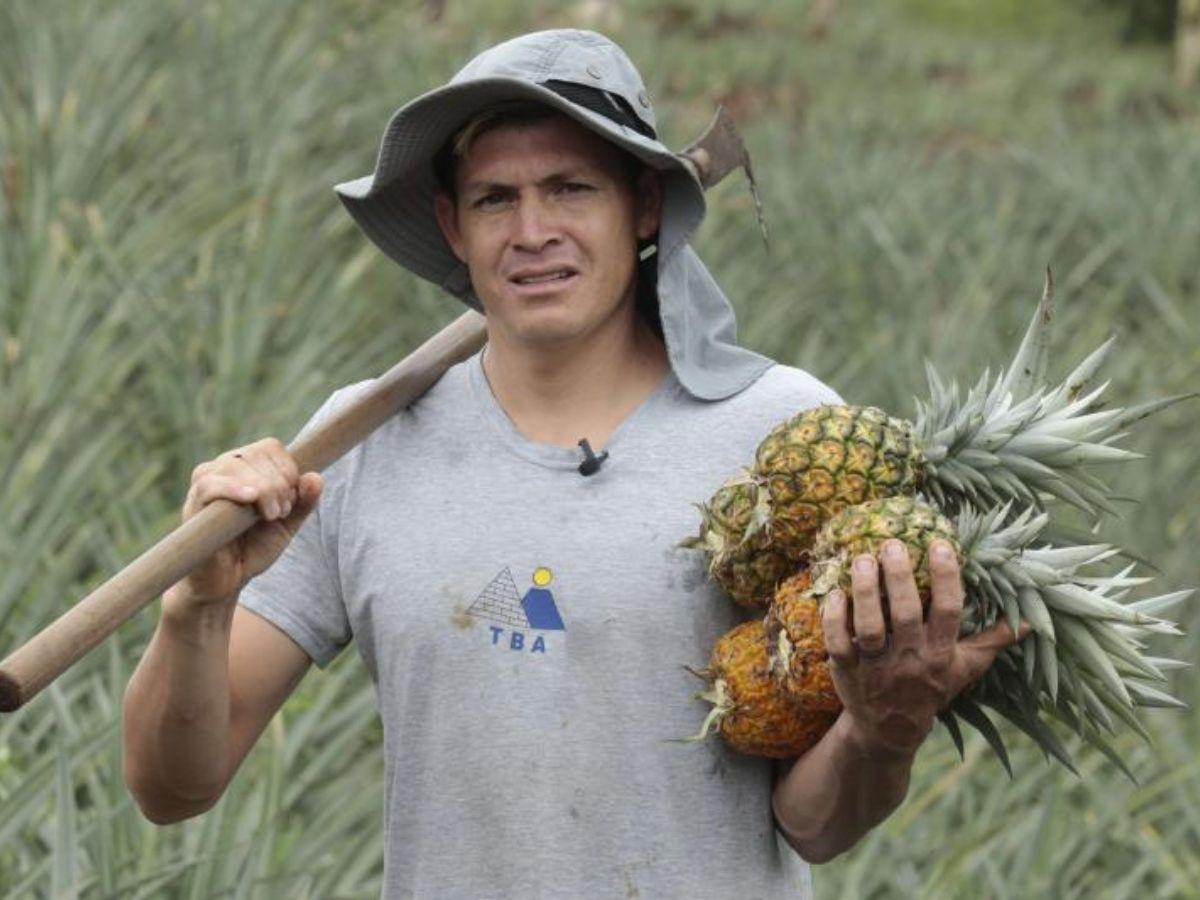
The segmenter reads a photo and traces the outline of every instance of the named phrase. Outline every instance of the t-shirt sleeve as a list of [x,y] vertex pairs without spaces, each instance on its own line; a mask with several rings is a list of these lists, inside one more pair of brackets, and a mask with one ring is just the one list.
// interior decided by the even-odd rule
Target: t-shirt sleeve
[[818,382],[820,389],[818,397],[812,405],[845,405],[846,401],[842,397],[835,389],[823,382]]
[[777,399],[782,398],[788,407],[789,415],[821,405],[842,405],[846,402],[834,388],[805,370],[777,363],[770,372],[775,376],[770,395]]
[[[302,647],[319,668],[325,669],[349,643],[352,636],[337,572],[334,539],[325,517],[330,517],[330,481],[327,476],[322,496],[286,549],[269,568],[252,579],[243,588],[237,602],[277,626]],[[334,409],[343,392],[338,390],[322,405],[300,431],[304,435]]]

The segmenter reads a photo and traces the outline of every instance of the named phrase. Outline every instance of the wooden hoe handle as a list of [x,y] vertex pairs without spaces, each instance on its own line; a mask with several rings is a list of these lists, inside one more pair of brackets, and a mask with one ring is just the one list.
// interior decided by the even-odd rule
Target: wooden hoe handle
[[[259,519],[255,507],[221,499],[210,503],[0,662],[0,711],[9,712],[19,708],[137,612],[213,554],[218,549],[247,530]],[[449,367],[473,355],[485,342],[484,316],[468,310],[376,380],[364,394],[288,447],[301,472],[324,470],[395,413],[411,404],[434,384]]]

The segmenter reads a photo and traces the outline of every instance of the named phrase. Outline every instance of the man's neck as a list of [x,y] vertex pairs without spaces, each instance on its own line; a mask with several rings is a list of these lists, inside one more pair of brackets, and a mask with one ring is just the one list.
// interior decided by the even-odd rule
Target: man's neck
[[536,352],[509,345],[490,332],[483,360],[483,369],[498,403],[524,436],[533,441],[574,448],[584,436],[597,451],[604,447],[613,432],[662,382],[670,367],[664,343],[640,320],[634,326],[589,341],[585,346],[565,346],[538,348]]

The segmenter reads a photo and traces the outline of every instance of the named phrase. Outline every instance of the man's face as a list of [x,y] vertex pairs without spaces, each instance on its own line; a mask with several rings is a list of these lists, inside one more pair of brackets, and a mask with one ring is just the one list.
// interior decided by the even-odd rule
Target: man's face
[[656,176],[643,172],[637,191],[629,183],[619,150],[570,119],[557,115],[531,124],[497,127],[478,136],[458,164],[455,178],[457,199],[441,194],[436,200],[438,221],[455,255],[467,265],[476,295],[482,303],[490,325],[506,342],[531,349],[575,346],[604,329],[623,328],[621,316],[635,316],[637,240],[651,237],[658,228],[661,194]]

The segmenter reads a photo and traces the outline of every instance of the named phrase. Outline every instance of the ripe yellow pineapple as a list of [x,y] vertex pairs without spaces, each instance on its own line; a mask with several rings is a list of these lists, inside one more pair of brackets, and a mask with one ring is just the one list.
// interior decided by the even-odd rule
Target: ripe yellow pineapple
[[839,711],[843,707],[830,673],[819,602],[811,593],[811,572],[801,571],[780,583],[764,622],[770,658],[769,667],[786,691],[799,701],[805,717]]
[[930,507],[907,496],[853,507],[832,518],[816,540],[812,568],[798,572],[780,582],[764,621],[746,623],[727,634],[715,647],[708,675],[714,687],[700,696],[715,705],[699,736],[705,735],[716,721],[724,738],[739,752],[760,756],[791,757],[813,745],[832,725],[842,706],[831,676],[821,620],[820,599],[836,585],[849,593],[850,561],[861,553],[877,554],[883,542],[892,536],[904,540],[914,565],[915,578],[924,603],[929,603],[930,583],[926,561],[930,542],[941,536],[958,548],[953,524]]
[[804,709],[802,701],[792,697],[768,671],[768,650],[762,621],[754,620],[738,625],[719,639],[713,648],[709,668],[699,674],[709,682],[710,690],[697,695],[713,704],[700,732],[688,740],[703,740],[715,726],[732,748],[744,754],[782,759],[802,755],[832,726],[838,712],[814,712]]

